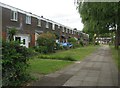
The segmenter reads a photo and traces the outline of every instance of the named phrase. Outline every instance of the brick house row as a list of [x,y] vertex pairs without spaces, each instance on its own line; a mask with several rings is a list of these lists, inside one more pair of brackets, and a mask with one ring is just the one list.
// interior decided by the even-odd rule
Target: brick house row
[[12,29],[13,28],[17,29],[17,33],[14,37],[14,40],[18,40],[24,43],[21,45],[28,47],[34,46],[36,45],[36,41],[39,34],[40,35],[42,33],[49,32],[47,31],[54,33],[58,36],[58,39],[56,39],[60,42],[67,42],[67,39],[71,37],[74,37],[79,38],[80,36],[78,31],[76,30],[78,29],[74,29],[61,24],[45,18],[42,16],[38,16],[29,12],[24,11],[14,7],[1,3],[0,4],[0,29],[2,33],[2,39],[7,40],[8,40],[8,31]]

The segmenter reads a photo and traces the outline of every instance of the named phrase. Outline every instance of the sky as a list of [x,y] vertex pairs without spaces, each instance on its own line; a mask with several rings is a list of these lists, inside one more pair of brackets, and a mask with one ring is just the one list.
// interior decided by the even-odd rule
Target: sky
[[79,14],[77,9],[76,8],[75,3],[74,5],[74,0],[0,0],[0,2],[4,3],[17,8],[21,9],[25,11],[30,12],[37,15],[42,16],[45,18],[52,20],[56,22],[72,28],[78,28],[76,29],[81,30],[83,29],[83,25],[81,21],[80,14]]

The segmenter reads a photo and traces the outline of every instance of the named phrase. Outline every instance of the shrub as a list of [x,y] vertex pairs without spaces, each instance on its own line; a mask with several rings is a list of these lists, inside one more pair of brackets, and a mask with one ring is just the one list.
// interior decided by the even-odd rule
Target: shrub
[[44,54],[48,53],[47,48],[46,46],[36,46],[35,48],[35,52],[36,51],[40,53],[44,53]]
[[[47,32],[48,33],[44,33],[39,36],[37,40],[38,45],[40,49],[44,49],[41,47],[45,47],[43,48],[48,47],[46,48],[47,50],[46,49],[47,53],[54,52],[55,42],[55,35],[51,33]],[[46,53],[46,52],[45,51],[45,53]]]
[[29,77],[30,77],[26,70],[27,66],[28,68],[28,62],[27,64],[28,58],[31,54],[29,50],[26,48],[19,45],[19,43],[13,41],[11,42],[3,42],[2,47],[2,85],[5,86],[17,86],[27,81],[28,79],[29,81]]
[[62,50],[63,48],[60,44],[56,43],[55,45],[55,49],[58,50]]
[[83,40],[81,38],[80,40],[80,45],[83,46],[84,46]]
[[95,42],[95,45],[99,45],[99,42]]
[[68,41],[69,42],[72,44],[73,44],[73,48],[78,47],[77,40],[74,38],[69,38]]

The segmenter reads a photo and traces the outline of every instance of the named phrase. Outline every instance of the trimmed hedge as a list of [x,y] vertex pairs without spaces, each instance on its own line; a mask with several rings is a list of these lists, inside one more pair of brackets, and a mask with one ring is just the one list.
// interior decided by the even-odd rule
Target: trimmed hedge
[[27,62],[29,58],[28,58],[31,54],[29,50],[30,49],[28,49],[25,47],[20,46],[19,43],[12,41],[10,42],[3,42],[2,45],[2,86],[18,86],[27,81],[30,79],[30,75],[28,74],[26,70],[28,66],[29,66]]

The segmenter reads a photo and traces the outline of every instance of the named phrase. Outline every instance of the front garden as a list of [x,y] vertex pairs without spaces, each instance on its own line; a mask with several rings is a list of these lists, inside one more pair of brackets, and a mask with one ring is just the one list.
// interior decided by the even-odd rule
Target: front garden
[[[51,73],[61,69],[70,64],[74,63],[74,61],[81,60],[91,53],[97,49],[97,46],[90,46],[82,47],[82,45],[76,45],[70,49],[68,46],[66,51],[66,47],[60,46],[58,43],[58,46],[55,42],[55,37],[53,34],[49,33],[44,33],[40,35],[37,41],[38,46],[31,48],[27,48],[19,45],[21,44],[13,41],[13,34],[11,38],[10,36],[10,40],[9,42],[7,41],[2,42],[2,79],[3,86],[17,86],[22,85],[30,80],[35,77],[31,77],[32,74],[36,74],[43,75]],[[75,40],[74,44],[76,42]]]
[[81,47],[64,51],[59,51],[55,53],[49,54],[43,54],[37,55],[32,58],[29,60],[30,66],[29,71],[33,73],[33,74],[36,73],[42,74],[46,74],[57,71],[58,70],[62,69],[62,68],[75,62],[76,61],[84,59],[84,58],[93,52],[98,48],[98,46],[94,46],[90,45],[92,46],[82,47]]

